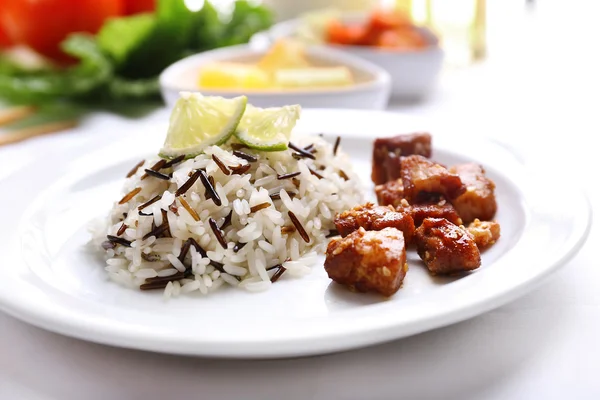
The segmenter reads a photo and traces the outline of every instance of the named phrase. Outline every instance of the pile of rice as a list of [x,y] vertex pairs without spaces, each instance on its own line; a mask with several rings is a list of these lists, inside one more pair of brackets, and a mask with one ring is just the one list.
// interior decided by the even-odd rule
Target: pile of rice
[[[261,291],[269,288],[273,281],[307,275],[322,252],[334,227],[333,220],[336,214],[361,203],[363,190],[347,155],[322,138],[305,136],[295,139],[297,148],[308,148],[315,160],[308,158],[291,149],[278,152],[262,152],[240,148],[232,143],[207,148],[203,154],[162,169],[155,167],[160,158],[146,160],[131,172],[123,187],[123,198],[114,205],[106,221],[94,229],[93,245],[105,252],[106,270],[111,279],[128,287],[146,289],[163,289],[166,297],[197,291],[203,294],[209,294],[225,284],[253,291]],[[175,192],[203,169],[212,182],[221,204],[217,205],[206,189],[206,184],[200,177],[178,197]],[[257,158],[255,162],[235,155],[232,147]],[[146,173],[153,167],[166,177]],[[223,227],[221,242],[214,230]]]

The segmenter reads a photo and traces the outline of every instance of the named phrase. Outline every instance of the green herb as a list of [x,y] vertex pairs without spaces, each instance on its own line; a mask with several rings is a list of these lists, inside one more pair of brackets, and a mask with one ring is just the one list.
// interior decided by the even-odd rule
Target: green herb
[[19,102],[38,103],[48,101],[58,97],[77,97],[89,93],[102,85],[107,83],[112,76],[113,68],[111,63],[98,46],[93,37],[86,35],[76,34],[68,37],[62,44],[64,52],[80,60],[77,66],[64,70],[30,71],[13,67],[12,73],[0,75],[0,95],[10,101]]
[[157,76],[170,64],[190,54],[224,46],[246,43],[254,33],[268,28],[272,23],[272,15],[268,9],[249,1],[237,1],[229,20],[224,20],[210,2],[206,1],[202,9],[193,13],[187,8],[184,0],[158,0],[156,12],[151,14],[141,14],[108,20],[96,36],[77,34],[70,35],[62,44],[64,51],[80,61],[76,66],[64,70],[50,67],[34,70],[27,69],[8,60],[0,58],[0,97],[10,102],[36,104],[52,102],[58,99],[85,101],[91,104],[106,103],[131,99],[152,99],[158,97],[159,91]]

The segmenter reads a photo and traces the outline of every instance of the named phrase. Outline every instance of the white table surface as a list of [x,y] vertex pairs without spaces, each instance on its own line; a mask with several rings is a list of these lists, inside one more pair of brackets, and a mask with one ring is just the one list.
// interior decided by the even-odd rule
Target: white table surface
[[[597,259],[600,236],[595,223],[587,243],[576,257],[538,289],[504,307],[459,324],[379,346],[327,356],[277,361],[244,361],[189,358],[118,349],[85,342],[46,332],[0,313],[0,399],[168,399],[191,398],[248,399],[498,399],[600,399],[600,263]],[[439,125],[463,126],[466,131],[498,136],[510,142],[532,162],[550,162],[549,167],[573,170],[573,181],[585,186],[596,214],[600,213],[598,152],[594,140],[599,133],[598,106],[600,59],[596,57],[599,28],[594,27],[600,11],[597,1],[543,1],[534,17],[505,10],[497,11],[496,24],[490,26],[492,51],[486,63],[465,70],[447,71],[437,92],[427,104],[393,105],[391,109],[425,117]],[[51,139],[41,138],[0,150],[0,176],[18,172],[17,160],[40,156],[46,151],[65,146],[79,146],[104,131],[136,122],[115,116],[95,115],[79,130]],[[564,4],[587,7],[580,16],[576,9],[558,8]],[[555,190],[569,190],[570,182],[557,182]],[[490,0],[490,8],[501,1]]]

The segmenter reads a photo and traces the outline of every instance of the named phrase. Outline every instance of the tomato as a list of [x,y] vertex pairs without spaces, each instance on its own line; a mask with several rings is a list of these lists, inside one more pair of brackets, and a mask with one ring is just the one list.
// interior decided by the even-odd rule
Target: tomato
[[11,46],[12,44],[12,42],[6,33],[1,23],[0,26],[0,49],[7,48]]
[[57,61],[65,62],[70,59],[60,50],[60,43],[69,33],[80,32],[96,33],[107,18],[122,15],[122,0],[3,0],[0,9],[0,25],[4,26],[9,37],[14,43],[28,46],[41,54]]
[[372,12],[369,20],[369,24],[372,29],[377,30],[381,32],[398,28],[403,27],[408,27],[412,25],[410,17],[402,12],[390,10],[376,10]]
[[147,12],[154,12],[156,7],[156,0],[123,0],[124,6],[124,15],[128,15]]
[[410,29],[400,29],[396,30],[388,30],[380,35],[376,44],[379,47],[398,50],[413,50],[422,48],[426,46],[426,41],[417,31]]
[[327,42],[334,44],[347,45],[355,45],[365,33],[365,27],[358,25],[345,25],[339,21],[334,20],[329,23],[327,30]]

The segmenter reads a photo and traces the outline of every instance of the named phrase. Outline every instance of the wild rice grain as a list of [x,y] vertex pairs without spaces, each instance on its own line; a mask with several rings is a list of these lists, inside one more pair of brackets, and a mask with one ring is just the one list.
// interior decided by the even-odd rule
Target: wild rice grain
[[140,285],[139,289],[143,291],[150,290],[165,289],[172,282],[168,281],[164,282],[163,281],[159,281],[157,282],[145,283],[141,285]]
[[229,169],[216,155],[212,154],[212,159],[219,168],[225,175],[229,176],[231,173],[231,171]]
[[119,202],[120,205],[124,204],[128,202],[139,193],[140,193],[142,189],[141,187],[137,187],[131,191],[124,196]]
[[224,237],[222,232],[219,228],[216,222],[213,218],[209,218],[209,224],[217,240],[223,249],[227,249],[227,243]]
[[187,202],[183,197],[179,197],[179,200],[181,204],[184,208],[191,216],[195,221],[200,221],[200,218],[198,214]]
[[225,218],[220,228],[222,230],[223,230],[229,226],[231,224],[233,212],[233,209],[232,209]]
[[288,211],[288,215],[302,238],[306,243],[310,243],[310,238],[302,225],[294,213],[290,211]]
[[269,207],[270,205],[271,207],[271,203],[267,202],[262,202],[264,203],[261,203],[251,207],[250,210],[251,213],[254,213],[261,210]]
[[333,149],[333,155],[336,156],[341,140],[341,138],[339,135],[336,139]]
[[136,174],[139,169],[145,162],[145,160],[142,160],[137,164],[127,173],[126,178],[129,178]]
[[189,251],[191,244],[190,238],[183,243],[183,244],[181,248],[180,255],[179,253],[178,259],[183,263]]
[[204,170],[199,170],[200,172],[200,177],[201,181],[205,187],[207,196],[212,199],[216,206],[221,206],[222,204],[221,200],[215,189],[213,184],[210,182],[209,178]]
[[322,175],[310,168],[308,168],[310,173],[320,179],[323,179],[324,177]]
[[156,227],[142,237],[142,240],[145,240],[152,236],[156,237],[157,238],[169,228],[169,224],[165,221],[160,226]]
[[283,234],[287,234],[294,233],[296,230],[297,229],[293,226],[284,226],[282,227],[281,228],[281,233]]
[[272,284],[273,283],[276,282],[286,270],[286,268],[282,266],[280,266],[270,280]]
[[107,235],[107,239],[111,242],[122,245],[126,247],[131,247],[131,241],[115,236],[111,235]]
[[250,165],[249,163],[245,165],[241,165],[234,167],[231,168],[233,174],[242,175],[249,171],[251,167],[251,163]]
[[317,159],[316,158],[314,155],[309,152],[304,150],[305,149],[300,148],[292,143],[290,141],[288,144],[288,147],[296,151],[297,153],[305,158],[309,158],[313,160]]
[[138,211],[140,211],[149,206],[160,200],[162,196],[161,195],[157,195],[145,203],[144,203],[138,207]]
[[121,236],[127,229],[128,227],[129,226],[124,223],[122,223],[122,224],[118,230],[116,234],[117,236]]
[[298,171],[298,172],[289,173],[281,175],[279,174],[277,175],[277,179],[279,180],[283,180],[293,178],[300,175],[302,173]]
[[[165,159],[161,159],[150,168],[150,170],[155,171],[155,172],[160,170],[167,162]],[[148,173],[147,172],[142,175],[141,180],[143,180],[148,177]]]
[[193,185],[198,179],[199,178],[201,174],[201,170],[196,170],[190,177],[174,194],[178,197],[186,193]]
[[145,169],[145,173],[148,175],[159,179],[168,181],[171,177],[168,175],[163,174],[157,171],[156,171],[149,169]]
[[254,156],[238,150],[234,150],[233,153],[233,154],[239,158],[243,159],[249,162],[254,162],[258,161],[258,158]]
[[185,159],[185,155],[181,155],[165,163],[162,167],[164,169],[172,167]]

